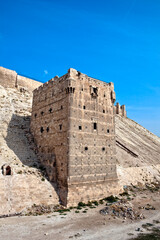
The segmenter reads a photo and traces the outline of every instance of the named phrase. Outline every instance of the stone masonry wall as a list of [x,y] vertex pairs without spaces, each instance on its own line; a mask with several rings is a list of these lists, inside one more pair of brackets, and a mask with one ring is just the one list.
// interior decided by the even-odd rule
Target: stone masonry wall
[[58,198],[56,194],[55,193],[54,189],[48,181],[42,181],[41,178],[36,176],[37,175],[25,174],[16,174],[14,171],[12,176],[4,176],[0,170],[0,215],[13,214],[17,212],[18,213],[24,210],[28,207],[30,207],[34,204],[38,205],[41,204],[47,205],[54,204],[54,205],[58,204]]
[[125,105],[123,105],[119,106],[121,105],[117,102],[115,106],[114,105],[115,113],[118,114],[123,117],[127,117],[127,114]]
[[69,72],[70,86],[71,91],[68,93],[70,97],[69,136],[69,162],[68,185],[68,202],[78,202],[78,200],[87,201],[93,199],[100,199],[108,192],[107,183],[109,183],[111,192],[115,192],[113,187],[117,187],[115,183],[117,181],[116,166],[115,136],[115,128],[114,109],[113,104],[115,100],[115,96],[113,83],[106,83],[89,77],[84,74],[82,74],[71,68]]
[[33,90],[43,84],[39,82],[22,76],[18,75],[15,71],[11,70],[1,67],[0,68],[0,85],[1,85],[6,88],[25,88],[30,91],[34,91]]
[[73,69],[69,69],[68,73],[60,78],[56,77],[34,91],[31,127],[31,131],[33,134],[43,163],[46,168],[51,181],[58,183],[58,190],[62,204],[78,203],[80,197],[85,201],[92,199],[99,199],[109,192],[116,192],[118,188],[117,181],[115,150],[115,125],[114,106],[115,96],[113,83],[106,83],[89,77]]
[[15,88],[16,81],[17,75],[18,74],[14,71],[1,67],[0,68],[0,85],[3,85],[1,86],[8,88],[6,87]]
[[34,136],[42,162],[46,169],[48,175],[51,182],[57,183],[60,197],[60,201],[64,204],[66,204],[67,186],[68,164],[68,132],[69,98],[66,91],[68,85],[68,81],[66,80],[66,76],[59,78],[56,77],[34,91],[33,104],[31,124],[31,131]]

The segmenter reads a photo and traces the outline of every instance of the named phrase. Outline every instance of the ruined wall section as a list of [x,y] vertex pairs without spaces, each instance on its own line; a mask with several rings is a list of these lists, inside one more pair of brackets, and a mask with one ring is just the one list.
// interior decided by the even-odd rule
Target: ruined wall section
[[0,85],[1,85],[6,88],[8,87],[11,88],[15,88],[17,76],[17,73],[14,71],[1,67],[0,68]]
[[48,82],[41,86],[33,92],[33,103],[31,125],[31,131],[34,136],[42,162],[46,169],[50,181],[54,183],[58,183],[59,192],[61,201],[65,204],[65,202],[67,191],[68,151],[68,112],[69,98],[66,93],[67,85],[68,87],[67,75],[60,77],[61,78],[56,77]]
[[28,78],[23,76],[17,75],[17,79],[16,86],[19,88],[25,88],[29,90],[30,91],[32,91],[42,85],[42,83]]
[[123,117],[127,117],[126,106],[125,105],[121,105],[117,102],[115,106],[114,105],[115,113]]
[[42,83],[31,79],[29,78],[24,77],[17,74],[16,71],[11,70],[1,67],[0,68],[0,85],[1,85],[6,88],[24,88],[30,91],[33,91],[34,89],[39,87]]
[[70,113],[69,120],[70,124],[69,133],[69,164],[68,187],[68,199],[69,205],[79,201],[85,201],[102,198],[110,193],[112,194],[116,193],[118,187],[117,183],[115,141],[115,123],[114,108],[113,104],[115,100],[115,96],[113,83],[108,84],[104,82],[96,80],[78,72],[71,68],[69,72],[70,76],[70,87],[71,91],[68,93],[70,97]]

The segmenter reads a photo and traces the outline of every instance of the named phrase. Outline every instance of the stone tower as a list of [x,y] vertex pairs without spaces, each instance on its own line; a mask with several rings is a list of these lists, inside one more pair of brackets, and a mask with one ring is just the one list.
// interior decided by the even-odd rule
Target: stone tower
[[114,108],[115,96],[113,83],[106,83],[87,76],[71,68],[68,73],[61,77],[57,76],[33,91],[33,104],[31,124],[31,131],[34,137],[42,162],[46,169],[50,181],[57,184],[59,197],[62,204],[67,205],[73,205],[81,201],[86,202],[90,200],[100,199],[111,194],[116,194],[119,190],[117,179],[116,166],[115,139],[115,123]]

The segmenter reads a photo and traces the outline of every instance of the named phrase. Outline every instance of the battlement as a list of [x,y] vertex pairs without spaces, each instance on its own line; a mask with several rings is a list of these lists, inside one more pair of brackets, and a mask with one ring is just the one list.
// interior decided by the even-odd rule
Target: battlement
[[[108,91],[110,91],[111,97],[113,102],[115,102],[115,98],[116,98],[114,90],[114,84],[111,82],[107,83],[88,76],[72,68],[70,68],[67,73],[60,77],[58,76],[56,76],[34,90],[34,98],[35,100],[36,96],[40,96],[45,94],[48,95],[48,91],[50,91],[55,88],[55,91],[57,91],[57,86],[60,85],[60,89],[58,86],[59,91],[62,92],[65,88],[67,92],[69,89],[68,90],[66,89],[70,87],[75,88],[77,84],[77,81],[81,83],[83,86],[86,81],[90,85],[90,89],[91,87],[99,89],[97,88],[104,88]],[[79,89],[80,92],[83,90]]]
[[41,85],[42,85],[42,83],[31,79],[20,75],[18,75],[16,71],[11,70],[1,67],[0,68],[0,85],[4,86],[6,88],[25,88],[29,91],[33,91],[33,90]]
[[123,105],[119,106],[121,105],[117,102],[115,106],[114,105],[115,113],[118,114],[123,117],[127,117],[126,109],[125,105]]

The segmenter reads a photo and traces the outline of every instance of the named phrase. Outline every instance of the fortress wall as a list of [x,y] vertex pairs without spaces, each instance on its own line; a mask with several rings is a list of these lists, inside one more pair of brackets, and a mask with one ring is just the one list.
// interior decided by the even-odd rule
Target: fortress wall
[[0,85],[2,85],[2,86],[7,88],[7,87],[11,88],[15,88],[16,81],[17,77],[17,73],[14,71],[1,67],[0,68]]
[[28,78],[18,75],[17,76],[17,83],[18,87],[20,87],[28,89],[30,91],[32,91],[42,85],[42,83]]
[[[73,69],[70,69],[70,87],[72,90],[70,93],[70,113],[69,120],[70,124],[69,133],[69,161],[68,184],[68,203],[82,201],[86,202],[92,199],[93,200],[102,198],[110,192],[110,193],[114,194],[119,188],[117,180],[116,165],[115,136],[115,121],[114,108],[113,104],[115,100],[114,86],[113,83],[106,83],[92,78],[80,73]],[[94,129],[94,124],[96,124],[96,129]]]
[[91,201],[103,199],[105,197],[112,195],[116,195],[123,191],[122,185],[121,188],[118,181],[119,180],[113,179],[115,180],[108,180],[107,182],[105,181],[89,183],[84,185],[85,184],[71,185],[69,186],[68,195],[68,206],[76,206],[79,202],[83,202],[88,203],[88,201]]
[[61,201],[66,205],[67,183],[68,159],[68,108],[69,104],[68,101],[69,99],[67,94],[66,96],[66,89],[68,85],[68,81],[66,79],[64,75],[60,78],[56,77],[33,91],[33,103],[31,123],[31,131],[33,135],[37,145],[39,154],[41,157],[41,162],[45,167],[48,175],[51,182],[58,184],[60,196]]
[[123,117],[127,117],[127,114],[125,105],[121,105],[117,102],[115,106],[114,107],[115,113],[118,114]]
[[30,207],[34,204],[39,205],[41,204],[48,205],[52,204],[55,205],[59,203],[59,200],[52,185],[47,181],[42,181],[40,177],[35,176],[32,174],[19,174],[13,173],[13,175],[9,176],[4,176],[0,171],[0,215],[13,214],[18,213],[24,210],[28,207]]
[[50,180],[58,184],[60,198],[63,204],[78,203],[80,194],[85,202],[93,198],[98,199],[104,197],[108,190],[115,192],[110,183],[115,182],[116,189],[120,188],[117,183],[115,140],[115,121],[114,106],[115,96],[113,83],[106,83],[87,76],[73,69],[69,69],[68,73],[60,78],[56,77],[33,91],[33,103],[31,125],[31,130],[37,145],[43,163],[47,170]]
[[42,85],[42,83],[25,77],[18,75],[15,71],[11,70],[1,67],[0,68],[0,85],[1,85],[6,88],[25,88],[29,91],[33,91],[33,90],[41,85]]

